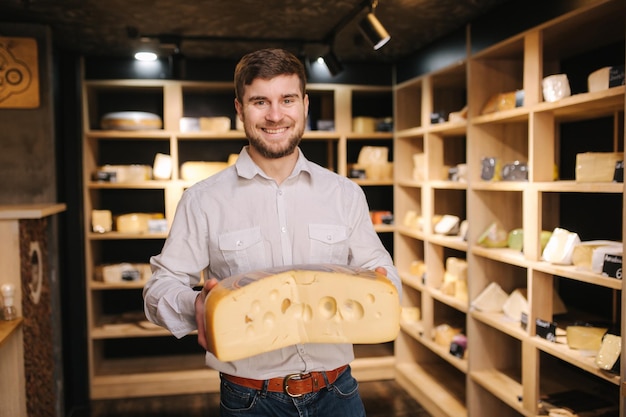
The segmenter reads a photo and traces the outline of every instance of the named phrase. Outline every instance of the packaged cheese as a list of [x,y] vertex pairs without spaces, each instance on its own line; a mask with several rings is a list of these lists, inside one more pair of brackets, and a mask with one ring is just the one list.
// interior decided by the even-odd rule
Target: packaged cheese
[[394,340],[399,330],[400,312],[399,297],[396,287],[384,276],[373,271],[347,266],[323,264],[280,267],[247,273],[223,280],[209,292],[205,305],[206,327],[208,350],[222,361],[233,361],[299,343],[380,343]]

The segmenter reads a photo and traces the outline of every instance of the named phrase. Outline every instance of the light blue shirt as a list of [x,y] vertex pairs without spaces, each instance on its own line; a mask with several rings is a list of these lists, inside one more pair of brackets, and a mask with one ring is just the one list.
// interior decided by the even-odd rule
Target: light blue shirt
[[[196,330],[194,303],[198,292],[192,289],[201,282],[201,271],[218,279],[266,268],[289,265],[327,263],[358,266],[367,269],[386,268],[388,277],[401,293],[400,279],[390,256],[374,230],[363,190],[351,180],[307,160],[298,148],[299,156],[292,174],[279,185],[256,165],[244,147],[235,164],[187,189],[179,202],[169,235],[160,254],[151,258],[153,275],[144,288],[145,312],[148,320],[169,329],[178,339]],[[334,369],[355,359],[351,344],[302,344],[276,350],[249,358],[230,362],[221,362],[207,351],[206,362],[209,367],[228,374],[257,379],[264,379],[296,373]]]

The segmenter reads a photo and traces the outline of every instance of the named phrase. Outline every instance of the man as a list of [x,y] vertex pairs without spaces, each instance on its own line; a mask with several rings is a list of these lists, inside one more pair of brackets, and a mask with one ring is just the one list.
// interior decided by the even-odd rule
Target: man
[[[391,258],[373,229],[364,193],[355,183],[307,160],[298,147],[303,134],[309,105],[304,68],[294,55],[279,49],[265,49],[244,56],[235,69],[235,107],[249,142],[242,150],[235,165],[192,186],[182,196],[168,237],[161,253],[151,259],[153,276],[144,288],[145,309],[148,319],[167,328],[178,338],[198,329],[198,343],[207,349],[204,328],[204,301],[208,293],[221,279],[255,270],[288,265],[326,263],[349,265],[376,270],[388,276],[400,292],[400,280]],[[351,344],[304,344],[287,347],[233,362],[222,362],[207,351],[206,364],[221,374],[221,416],[334,416],[349,417],[366,416],[356,383],[348,364],[355,358]],[[208,277],[200,293],[191,289],[200,282],[200,270]],[[285,387],[285,382],[294,387],[299,385],[310,387],[297,395]]]

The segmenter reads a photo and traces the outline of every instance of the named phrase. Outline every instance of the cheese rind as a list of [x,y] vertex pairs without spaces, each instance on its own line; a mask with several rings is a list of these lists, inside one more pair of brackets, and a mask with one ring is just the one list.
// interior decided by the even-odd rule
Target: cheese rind
[[399,297],[396,287],[385,276],[369,270],[337,265],[300,265],[248,273],[223,280],[209,292],[205,305],[205,317],[208,351],[223,361],[234,361],[299,343],[380,343],[394,340],[399,331],[400,313]]

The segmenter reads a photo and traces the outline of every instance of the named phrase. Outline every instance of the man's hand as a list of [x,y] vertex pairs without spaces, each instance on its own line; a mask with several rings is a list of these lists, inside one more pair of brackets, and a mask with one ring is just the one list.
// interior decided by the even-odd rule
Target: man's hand
[[377,267],[375,270],[375,272],[379,273],[385,276],[387,276],[387,272],[386,268],[382,267]]
[[205,328],[205,310],[204,306],[206,297],[207,297],[210,290],[217,285],[218,281],[214,278],[205,281],[203,288],[196,298],[195,303],[195,313],[198,332],[198,342],[206,351],[207,347],[207,344]]

